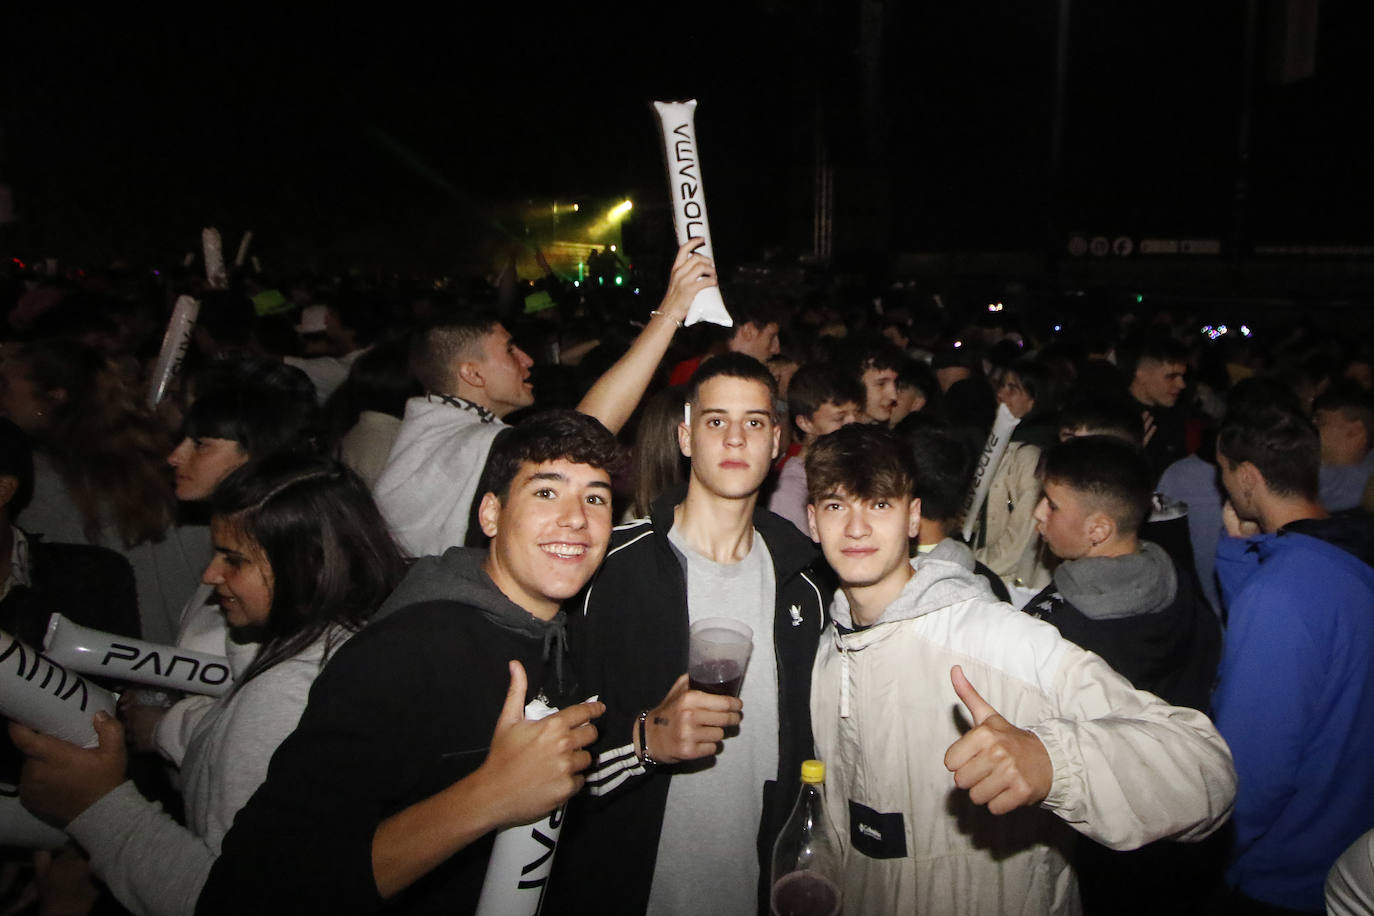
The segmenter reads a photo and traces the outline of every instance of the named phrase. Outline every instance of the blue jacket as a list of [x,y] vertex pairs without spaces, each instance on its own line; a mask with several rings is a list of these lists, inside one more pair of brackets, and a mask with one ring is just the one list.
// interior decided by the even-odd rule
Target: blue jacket
[[1337,547],[1306,535],[1286,533],[1245,538],[1223,538],[1218,547],[1216,570],[1230,614],[1213,706],[1216,725],[1232,749],[1239,780],[1235,813],[1236,846],[1226,879],[1251,898],[1294,909],[1321,910],[1325,875],[1341,851],[1374,824],[1374,569]]

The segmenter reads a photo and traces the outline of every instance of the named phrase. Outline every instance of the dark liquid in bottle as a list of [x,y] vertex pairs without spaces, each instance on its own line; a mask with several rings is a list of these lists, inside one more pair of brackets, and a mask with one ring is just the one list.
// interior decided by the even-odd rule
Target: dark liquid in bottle
[[820,874],[808,871],[797,871],[785,875],[774,884],[771,894],[771,913],[775,916],[836,916],[839,911],[840,895],[836,885]]
[[744,674],[743,668],[738,662],[731,660],[714,660],[696,663],[689,668],[689,685],[691,689],[703,691],[708,693],[735,697],[739,695]]

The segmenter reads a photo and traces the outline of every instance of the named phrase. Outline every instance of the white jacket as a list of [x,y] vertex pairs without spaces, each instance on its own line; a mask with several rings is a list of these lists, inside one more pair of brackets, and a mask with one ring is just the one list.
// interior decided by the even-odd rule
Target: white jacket
[[[1131,849],[1158,838],[1200,839],[1222,824],[1232,808],[1236,782],[1229,750],[1209,720],[1197,711],[1169,706],[1152,694],[1136,690],[1097,656],[1063,639],[1055,628],[991,599],[970,573],[955,563],[922,557],[912,561],[915,575],[875,626],[842,635],[833,623],[823,635],[815,663],[811,706],[816,749],[827,765],[827,807],[845,842],[845,913],[1073,914],[1079,911],[1077,885],[1066,855],[1072,837],[1065,825],[1115,849]],[[1047,748],[1055,772],[1050,793],[1041,805],[997,817],[970,802],[942,761],[947,748],[968,729],[969,716],[950,684],[950,668],[957,663],[983,698],[1011,723],[1034,732]],[[854,849],[850,818],[851,803],[901,818],[884,824],[882,838],[892,858],[876,858]],[[836,591],[831,614],[846,630],[852,626],[845,595]]]
[[398,544],[412,557],[441,555],[450,547],[464,545],[474,498],[493,440],[506,425],[478,408],[454,398],[453,403],[421,397],[407,400],[405,415],[388,459],[373,490],[374,499]]
[[1041,539],[1037,531],[1033,512],[1040,497],[1041,485],[1037,473],[1041,452],[1037,446],[1027,443],[1011,443],[994,473],[987,496],[984,534],[981,546],[975,551],[977,559],[985,564],[1009,586],[1037,591],[1049,584],[1051,577],[1041,558]]

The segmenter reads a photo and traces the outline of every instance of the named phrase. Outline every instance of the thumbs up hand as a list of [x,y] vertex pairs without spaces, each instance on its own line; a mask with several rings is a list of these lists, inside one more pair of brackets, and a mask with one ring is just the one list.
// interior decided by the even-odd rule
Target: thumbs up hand
[[986,702],[967,679],[958,665],[951,668],[951,680],[956,693],[971,715],[974,727],[950,746],[943,757],[946,768],[955,774],[954,781],[959,788],[969,790],[969,797],[975,804],[986,805],[991,813],[1000,815],[1020,807],[1038,804],[1048,795],[1053,780],[1053,766],[1043,744],[1033,732],[1015,727]]
[[527,679],[523,666],[513,659],[509,664],[511,678],[509,690],[496,724],[489,755],[478,772],[491,777],[490,795],[509,804],[502,824],[526,822],[543,815],[564,802],[583,785],[582,772],[592,761],[585,747],[595,740],[598,732],[591,722],[605,711],[604,703],[587,702],[568,707],[541,720],[525,720],[524,713]]

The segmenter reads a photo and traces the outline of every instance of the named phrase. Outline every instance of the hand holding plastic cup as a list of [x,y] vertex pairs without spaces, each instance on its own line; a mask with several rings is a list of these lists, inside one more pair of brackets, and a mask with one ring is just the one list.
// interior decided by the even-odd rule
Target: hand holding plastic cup
[[728,618],[707,618],[693,623],[690,628],[688,677],[690,689],[738,698],[752,650],[753,630],[744,623]]

